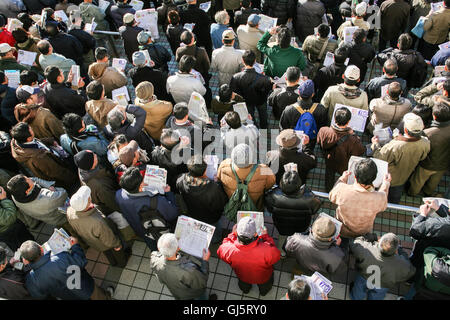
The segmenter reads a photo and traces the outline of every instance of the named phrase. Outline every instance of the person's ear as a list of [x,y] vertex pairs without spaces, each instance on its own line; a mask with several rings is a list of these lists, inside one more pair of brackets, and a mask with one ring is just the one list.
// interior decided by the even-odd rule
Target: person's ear
[[344,79],[344,74],[342,74],[342,79]]

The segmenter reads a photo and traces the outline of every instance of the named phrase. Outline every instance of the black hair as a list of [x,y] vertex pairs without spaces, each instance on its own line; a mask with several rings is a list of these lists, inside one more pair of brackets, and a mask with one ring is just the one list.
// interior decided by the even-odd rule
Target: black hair
[[233,42],[234,41],[236,40],[234,39],[223,39],[224,46],[225,45],[230,46]]
[[432,109],[432,114],[436,117],[436,121],[441,122],[446,122],[450,120],[450,104],[446,101],[442,99],[442,100],[437,103],[435,103]]
[[4,14],[0,13],[0,27],[4,27],[5,26],[7,22],[7,18]]
[[219,101],[223,103],[227,103],[231,101],[232,95],[233,91],[232,93],[231,87],[227,84],[224,84],[219,87]]
[[173,25],[178,25],[180,21],[180,17],[177,11],[175,10],[170,10],[167,15],[169,22]]
[[367,36],[367,34],[365,30],[361,28],[357,28],[359,29],[356,29],[353,35],[353,39],[355,43],[355,44],[359,44],[363,43],[364,38],[368,37]]
[[445,62],[445,66],[447,67],[447,70],[450,70],[450,57],[448,58],[447,58]]
[[45,72],[44,70],[44,75],[47,80],[50,84],[56,84],[58,83],[57,79],[60,75],[61,74],[61,70],[57,67],[53,65],[46,67]]
[[23,85],[27,85],[32,86],[32,84],[38,81],[38,75],[35,71],[31,70],[23,70],[20,74],[20,84]]
[[299,80],[301,73],[300,69],[298,67],[292,66],[287,68],[286,73],[287,81],[290,81],[288,82],[293,83]]
[[244,236],[237,235],[238,240],[242,243],[242,244],[247,245],[251,243],[256,240],[256,237],[249,238]]
[[23,25],[22,27],[27,31],[28,31],[30,27],[34,24],[34,22],[31,18],[28,13],[22,12],[18,14],[17,19],[23,23]]
[[4,248],[0,246],[0,265],[4,264],[8,261],[5,260],[7,260],[7,256],[6,251]]
[[201,156],[202,155],[194,155],[189,159],[187,163],[187,167],[189,171],[189,174],[194,177],[202,177],[205,172],[207,168],[207,164],[206,163]]
[[450,79],[446,79],[443,84],[443,89],[449,93],[450,95]]
[[287,293],[289,300],[308,300],[308,299],[310,295],[310,291],[311,289],[309,285],[306,280],[300,279],[294,279],[289,283],[288,287],[288,291]]
[[12,34],[17,43],[23,43],[27,41],[29,37],[28,38],[28,34],[26,30],[22,28],[18,28],[13,31],[12,30]]
[[102,83],[96,80],[94,80],[89,83],[86,88],[86,93],[89,99],[94,100],[100,100],[101,98],[102,93],[104,89]]
[[137,193],[139,192],[139,188],[144,178],[143,177],[138,167],[129,167],[123,174],[121,178],[120,179],[119,185],[125,190],[130,193]]
[[188,106],[185,102],[181,102],[174,105],[173,112],[174,116],[177,120],[181,120],[185,118],[188,114],[189,112]]
[[26,196],[26,192],[30,187],[26,179],[25,175],[21,174],[20,174],[13,176],[7,183],[6,187],[8,191],[13,197],[17,198],[22,199]]
[[342,108],[337,109],[335,113],[335,123],[339,126],[343,126],[347,124],[351,119],[351,113],[349,109],[344,107],[340,107]]
[[189,73],[194,67],[196,63],[196,60],[194,56],[188,55],[184,55],[180,60],[178,66],[179,64],[179,68],[180,72],[185,73]]
[[412,37],[407,33],[404,33],[400,35],[398,39],[398,45],[400,50],[406,50],[410,49],[413,41]]
[[335,63],[339,64],[343,64],[348,57],[349,53],[347,47],[342,46],[344,47],[338,47],[335,51],[334,53]]
[[102,47],[97,47],[95,50],[95,59],[97,60],[101,60],[108,56],[109,56],[108,51],[106,48]]
[[319,36],[322,38],[327,38],[329,34],[330,30],[330,27],[326,24],[323,23],[319,25],[318,30]]
[[191,43],[194,36],[193,35],[190,31],[187,30],[183,32],[182,33],[180,37],[181,42],[185,44],[185,45],[189,45]]
[[256,56],[254,52],[251,50],[245,50],[244,54],[242,56],[243,61],[246,66],[253,66],[256,60]]
[[397,73],[398,69],[398,65],[396,60],[392,59],[387,59],[389,60],[386,60],[383,66],[385,73],[390,76],[394,76]]
[[365,185],[371,185],[376,178],[378,172],[377,167],[375,163],[372,159],[368,158],[366,159],[360,160],[355,166],[355,177],[358,183]]
[[[425,128],[428,127],[431,122],[432,118],[432,107],[429,106],[424,104],[417,104],[412,110],[411,112],[421,117],[424,124]],[[410,135],[413,135],[413,133],[410,133]]]
[[63,126],[66,133],[70,136],[76,136],[80,135],[78,131],[82,128],[83,123],[82,119],[78,114],[72,113],[68,113],[63,116],[62,121]]
[[249,0],[241,0],[240,2],[242,7],[245,8],[249,8],[251,4],[251,1]]
[[227,124],[233,129],[237,129],[241,127],[242,126],[240,117],[238,113],[234,111],[229,111],[225,114],[224,118]]
[[285,171],[280,181],[280,188],[283,193],[287,195],[293,195],[298,193],[302,185],[302,181],[297,171]]
[[30,132],[28,123],[24,122],[20,122],[15,125],[12,128],[10,132],[12,138],[14,139],[19,143],[25,143],[30,136],[31,138],[31,134]]
[[46,55],[49,53],[50,47],[51,45],[49,41],[47,40],[42,40],[38,42],[37,47],[41,54]]
[[291,36],[290,32],[288,28],[280,28],[280,29],[277,34],[277,38],[278,44],[283,50],[283,48],[287,48],[290,46],[291,40]]
[[0,84],[4,82],[5,82],[6,77],[5,76],[4,72],[2,71],[0,71]]
[[450,0],[444,0],[444,4],[446,8],[450,8]]
[[180,143],[180,138],[179,134],[175,131],[169,128],[164,128],[162,131],[160,138],[160,142],[162,146],[169,150],[171,150],[177,145]]

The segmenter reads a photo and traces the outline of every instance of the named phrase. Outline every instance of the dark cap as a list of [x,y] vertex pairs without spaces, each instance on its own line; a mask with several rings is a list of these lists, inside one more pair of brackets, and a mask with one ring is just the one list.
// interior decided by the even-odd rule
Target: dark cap
[[91,170],[92,167],[94,163],[94,154],[92,151],[88,150],[83,150],[75,155],[74,157],[74,161],[76,165],[79,169],[86,170]]

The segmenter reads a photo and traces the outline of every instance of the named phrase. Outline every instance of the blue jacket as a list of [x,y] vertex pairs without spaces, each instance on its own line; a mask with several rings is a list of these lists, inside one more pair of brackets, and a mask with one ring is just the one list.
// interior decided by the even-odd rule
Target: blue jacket
[[[119,189],[116,193],[115,199],[120,208],[123,215],[137,235],[145,239],[146,230],[144,228],[140,220],[140,216],[137,214],[145,207],[150,207],[150,202],[151,194],[147,192],[141,192],[136,194],[132,194],[123,189]],[[176,205],[174,194],[169,192],[164,195],[157,195],[158,199],[157,204],[157,209],[159,212],[167,221],[171,222],[175,220],[179,214]]]
[[[62,252],[56,255],[51,255],[50,252],[44,255],[36,262],[30,265],[32,269],[26,277],[25,285],[32,297],[39,299],[44,299],[49,296],[66,300],[89,300],[94,290],[94,280],[85,269],[87,262],[85,255],[81,247],[77,243],[71,247],[71,252]],[[69,289],[67,284],[76,284],[76,280],[68,279],[76,273],[67,268],[70,266],[78,266],[81,270],[80,289]]]
[[0,84],[0,95],[5,94],[5,96],[1,98],[0,96],[0,104],[1,116],[7,120],[11,125],[15,125],[17,122],[14,115],[14,110],[15,106],[20,102],[16,99],[15,89],[11,88],[4,84]]
[[435,53],[431,60],[431,63],[433,67],[444,65],[445,65],[445,61],[450,57],[450,48],[444,48],[446,49],[441,49]]
[[[226,25],[214,23],[215,24],[211,24],[210,33],[213,45],[213,49],[221,48],[223,45],[222,39],[222,35],[225,30],[230,29],[230,27]],[[234,47],[234,48],[238,49],[239,48],[238,44],[238,40],[236,36]]]
[[[86,138],[81,138],[81,141],[77,142],[78,149],[83,150],[90,150],[97,154],[97,156],[106,157],[107,153],[108,142],[101,133],[99,133],[96,126],[92,125],[88,125],[82,135],[85,133],[95,133],[99,136],[89,136]],[[63,134],[60,138],[60,143],[64,150],[72,155],[74,154],[71,147],[72,139],[67,134]]]

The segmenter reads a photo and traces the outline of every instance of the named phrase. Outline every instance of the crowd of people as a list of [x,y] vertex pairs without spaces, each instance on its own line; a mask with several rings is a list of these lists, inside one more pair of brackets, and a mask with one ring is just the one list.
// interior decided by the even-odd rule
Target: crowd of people
[[[175,299],[218,299],[207,291],[210,252],[207,248],[199,258],[182,253],[174,231],[178,216],[185,215],[216,227],[211,242],[218,245],[217,257],[232,267],[244,294],[256,283],[261,297],[269,293],[274,283],[274,264],[288,257],[295,259],[302,274],[320,273],[328,277],[355,268],[356,276],[350,286],[351,300],[383,300],[388,291],[404,282],[411,287],[403,299],[423,298],[450,299],[450,208],[434,199],[424,200],[413,219],[409,234],[416,243],[410,256],[403,250],[398,235],[390,232],[379,237],[374,231],[375,218],[391,203],[398,204],[405,195],[432,198],[450,198],[448,188],[443,195],[437,188],[450,166],[450,0],[434,3],[429,0],[322,1],[316,0],[215,0],[206,11],[198,6],[207,1],[143,1],[143,9],[155,8],[159,30],[166,35],[169,45],[164,47],[159,36],[140,27],[135,8],[125,0],[20,0],[2,0],[0,10],[0,243],[0,297],[8,299],[112,299],[115,288],[100,288],[86,269],[88,247],[104,254],[112,266],[125,267],[131,254],[131,242],[143,240],[151,251],[150,266]],[[321,155],[325,163],[325,188],[339,224],[327,215],[317,215],[323,203],[306,184]],[[35,239],[32,232],[44,223],[63,230],[70,236],[70,249],[54,254]],[[271,215],[279,238],[275,240],[249,216],[236,221],[236,211],[256,211]],[[311,300],[312,284],[300,276],[289,284],[285,300]],[[167,185],[156,191],[146,184],[145,173],[149,164],[167,170]],[[192,109],[192,98],[202,101],[213,118],[199,117]],[[30,65],[20,62],[19,50],[36,53],[36,59]],[[374,184],[380,170],[374,159],[388,163],[388,173],[381,177],[380,186]],[[208,156],[214,153],[219,159],[217,173],[210,177]],[[276,136],[268,135],[270,111],[280,129]],[[110,31],[123,41],[125,56],[118,55]],[[369,115],[362,133],[352,121],[362,114]],[[261,25],[266,16],[277,18],[276,25],[262,30]],[[113,58],[127,59],[126,69],[111,65]],[[118,99],[114,92],[124,87],[131,98]],[[234,107],[244,102],[249,114],[244,117]],[[362,157],[350,171],[349,161],[352,156]],[[382,66],[382,75],[374,76],[375,64]],[[223,227],[225,221],[235,224],[231,231]],[[217,73],[218,91],[210,84]],[[375,269],[379,271],[375,286],[371,281]],[[170,70],[173,57],[177,71]],[[370,143],[364,145],[362,137],[369,137]],[[263,160],[257,156],[268,151]],[[69,20],[63,21],[61,10]]]

